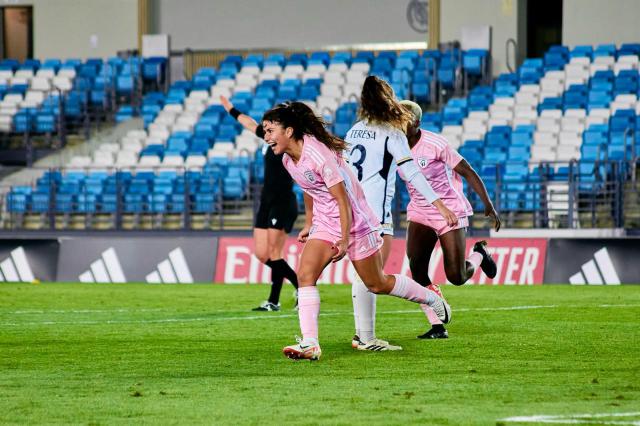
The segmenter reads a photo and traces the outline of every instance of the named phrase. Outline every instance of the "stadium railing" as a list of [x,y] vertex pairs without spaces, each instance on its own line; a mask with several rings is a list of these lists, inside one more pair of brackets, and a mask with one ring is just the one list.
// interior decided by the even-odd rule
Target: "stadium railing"
[[[211,170],[207,172],[185,169],[164,169],[160,167],[131,173],[131,169],[49,169],[33,185],[2,188],[0,227],[5,230],[29,229],[34,230],[74,229],[121,230],[133,229],[180,230],[218,230],[251,229],[262,184],[248,173],[243,176],[237,173],[225,174]],[[531,165],[532,173],[509,169],[509,165],[497,164],[492,167],[485,166],[480,173],[501,216],[505,228],[637,228],[640,224],[639,184],[637,178],[637,161],[605,161],[590,163],[572,161],[568,163],[542,163]],[[405,186],[399,182],[395,207],[396,228],[403,229],[408,197]],[[492,227],[482,216],[482,205],[478,197],[464,187],[477,215],[471,218],[471,230],[478,230]],[[301,212],[304,211],[300,189],[296,187]],[[300,214],[298,225],[305,219]]]

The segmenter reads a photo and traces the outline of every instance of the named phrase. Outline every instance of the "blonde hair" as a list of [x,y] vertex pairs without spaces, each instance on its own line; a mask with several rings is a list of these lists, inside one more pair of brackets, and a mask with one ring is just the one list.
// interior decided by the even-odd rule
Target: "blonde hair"
[[412,113],[414,117],[414,121],[416,121],[421,122],[423,113],[421,107],[416,103],[412,101],[408,100],[403,100],[399,102],[401,103],[400,104]]

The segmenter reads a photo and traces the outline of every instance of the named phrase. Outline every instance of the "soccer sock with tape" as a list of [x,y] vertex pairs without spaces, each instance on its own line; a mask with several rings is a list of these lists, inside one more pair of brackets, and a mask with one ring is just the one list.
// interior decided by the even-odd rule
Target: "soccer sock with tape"
[[375,338],[375,325],[376,303],[376,295],[370,292],[357,274],[355,274],[355,278],[352,284],[352,296],[356,334],[362,342],[368,342]]

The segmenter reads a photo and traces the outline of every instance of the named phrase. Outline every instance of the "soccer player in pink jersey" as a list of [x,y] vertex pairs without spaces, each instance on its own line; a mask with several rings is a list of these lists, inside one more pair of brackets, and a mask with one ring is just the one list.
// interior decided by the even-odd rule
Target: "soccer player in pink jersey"
[[[473,210],[463,191],[462,178],[465,178],[471,187],[480,197],[485,207],[484,214],[492,219],[497,232],[500,227],[500,219],[491,201],[484,184],[479,176],[463,157],[451,147],[443,136],[420,129],[422,111],[419,105],[410,101],[401,101],[401,104],[411,112],[414,118],[407,130],[407,135],[412,154],[422,172],[446,206],[458,216],[457,226],[451,226],[444,221],[438,211],[409,183],[408,187],[410,200],[407,210],[407,219],[409,223],[407,231],[407,255],[409,259],[412,276],[416,281],[425,286],[431,285],[428,273],[429,259],[438,239],[442,247],[445,272],[448,281],[455,285],[462,285],[471,277],[479,266],[490,279],[496,276],[496,264],[485,249],[486,241],[480,241],[475,244],[471,255],[465,259],[466,248],[465,233],[469,216],[473,215]],[[447,338],[448,334],[441,321],[433,313],[426,309],[432,328],[419,338]]]
[[297,344],[287,346],[282,350],[286,356],[293,359],[318,360],[321,354],[318,338],[318,318],[320,307],[320,298],[316,283],[325,267],[331,262],[337,262],[348,254],[356,271],[370,291],[377,294],[388,294],[414,302],[430,306],[444,324],[450,321],[451,315],[450,308],[440,296],[404,275],[387,275],[382,271],[380,224],[367,202],[361,186],[342,156],[346,143],[326,130],[322,119],[314,114],[308,106],[299,102],[278,105],[263,116],[265,139],[276,155],[283,154],[283,165],[303,190],[306,210],[306,222],[298,237],[301,242],[305,242],[298,268],[299,292],[299,319],[302,337]]

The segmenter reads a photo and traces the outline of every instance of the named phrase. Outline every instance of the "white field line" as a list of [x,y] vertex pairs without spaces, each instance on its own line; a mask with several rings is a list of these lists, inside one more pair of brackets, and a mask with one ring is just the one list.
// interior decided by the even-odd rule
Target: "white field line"
[[51,314],[49,313],[58,314],[72,314],[95,313],[114,313],[137,312],[146,312],[161,311],[166,308],[144,309],[132,309],[122,308],[120,309],[92,309],[70,310],[26,310],[10,311],[4,312],[0,311],[0,314]]
[[[221,322],[251,320],[280,319],[299,317],[297,313],[289,314],[261,315],[220,317],[168,318],[163,318],[144,320],[96,320],[62,321],[42,321],[20,322],[2,322],[0,325],[5,326],[53,325],[91,325],[114,324],[139,324],[195,322]],[[596,308],[633,307],[640,307],[640,304],[618,304],[616,305],[604,304],[591,306],[581,305],[531,305],[504,307],[484,308],[461,308],[454,310],[455,313],[468,312],[507,311],[564,308],[585,308],[592,309]],[[386,315],[389,314],[415,314],[420,313],[420,310],[410,310],[379,311],[378,314]],[[331,316],[349,316],[353,315],[352,311],[330,311],[319,314],[324,317]],[[98,311],[101,312],[137,312],[146,310],[114,310],[112,311]],[[238,311],[211,311],[212,314]],[[43,313],[54,312],[56,311],[46,311]]]
[[609,418],[632,417],[640,417],[640,412],[628,412],[624,413],[604,413],[586,414],[564,415],[545,415],[519,416],[500,419],[499,421],[515,423],[539,423],[558,424],[588,424],[617,425],[627,425],[636,426],[640,425],[640,420],[603,420]]

